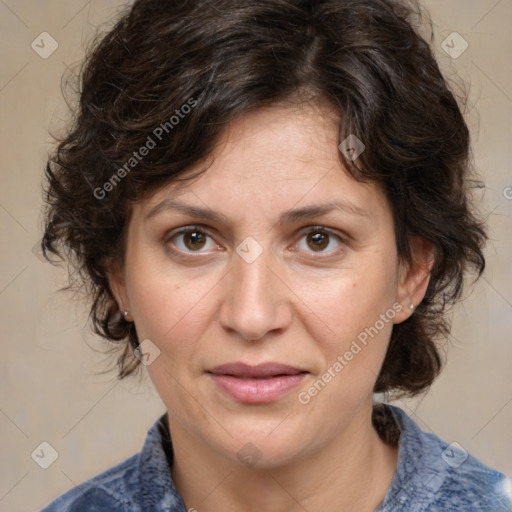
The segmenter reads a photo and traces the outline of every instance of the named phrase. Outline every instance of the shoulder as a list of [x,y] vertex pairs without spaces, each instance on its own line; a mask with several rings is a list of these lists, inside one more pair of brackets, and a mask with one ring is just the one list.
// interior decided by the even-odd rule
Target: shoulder
[[172,512],[185,512],[184,504],[172,480],[168,457],[172,457],[172,445],[166,425],[166,415],[163,415],[149,430],[141,451],[123,462],[99,474],[86,482],[75,487],[61,496],[44,508],[41,512],[95,512],[104,510],[110,512],[145,512],[165,510]]
[[118,512],[132,510],[139,510],[134,508],[133,488],[130,484],[135,477],[138,455],[134,455],[123,462],[101,473],[82,484],[78,485],[61,496],[44,508],[41,512],[91,512],[101,510],[109,510],[109,512]]
[[443,479],[433,503],[439,510],[460,510],[480,512],[512,512],[511,494],[512,488],[512,482],[503,474],[484,465],[469,454],[467,460],[458,468],[451,468],[445,471]]
[[[512,512],[511,481],[502,473],[488,467],[470,454],[457,442],[448,443],[432,433],[424,432],[401,408],[386,405],[392,413],[400,427],[399,456],[397,471],[390,490],[382,504],[394,502],[395,506],[399,503],[407,510],[414,505],[414,511],[445,512],[455,511],[476,512]],[[402,509],[383,507],[379,511]]]
[[431,504],[432,510],[459,510],[481,512],[512,512],[511,490],[511,482],[504,474],[485,465],[470,454],[456,442],[448,443],[431,434],[424,433],[428,449],[425,453],[425,467],[434,475],[433,484],[438,487]]

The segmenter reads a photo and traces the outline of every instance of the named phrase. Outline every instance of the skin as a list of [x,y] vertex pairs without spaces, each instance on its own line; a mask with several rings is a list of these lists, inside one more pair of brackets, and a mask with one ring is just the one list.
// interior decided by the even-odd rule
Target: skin
[[[169,413],[169,422],[175,454],[172,476],[188,508],[206,511],[373,511],[390,487],[397,464],[397,448],[382,443],[371,423],[373,388],[387,350],[393,324],[404,321],[423,297],[427,288],[432,254],[425,241],[412,239],[414,265],[401,264],[398,257],[391,210],[384,194],[375,184],[359,184],[344,171],[338,159],[339,134],[336,121],[324,107],[278,105],[247,114],[232,122],[217,145],[206,172],[184,186],[171,183],[134,207],[129,226],[124,269],[111,274],[110,283],[121,310],[129,310],[127,320],[135,322],[140,340],[151,339],[161,354],[146,368]],[[270,404],[242,404],[223,393],[206,371],[217,365],[237,361],[255,364],[272,361],[294,366],[309,372],[297,388]],[[342,355],[361,332],[372,325],[395,303],[402,309],[308,404],[299,403],[298,394],[307,390]],[[324,205],[336,200],[361,210],[338,209],[323,215],[278,224],[282,212],[311,205]],[[211,208],[225,217],[224,223],[162,208],[147,220],[149,212],[169,197],[183,204]],[[255,238],[263,253],[249,264],[235,250],[248,236]],[[236,453],[250,441],[257,462],[252,465],[241,463]],[[201,237],[175,234],[181,227],[199,225],[208,232]],[[319,249],[308,234],[318,235],[319,227],[331,232]]]

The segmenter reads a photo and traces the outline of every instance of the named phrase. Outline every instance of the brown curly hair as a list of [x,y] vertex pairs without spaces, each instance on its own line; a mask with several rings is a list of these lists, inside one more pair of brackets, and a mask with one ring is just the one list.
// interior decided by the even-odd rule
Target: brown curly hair
[[340,161],[356,180],[381,183],[392,205],[400,261],[411,262],[410,236],[424,237],[434,248],[435,260],[425,298],[410,318],[393,328],[389,347],[374,392],[400,392],[411,396],[427,389],[443,366],[436,342],[450,333],[446,309],[460,297],[465,273],[471,266],[480,274],[484,268],[485,230],[469,205],[469,132],[457,102],[440,71],[428,42],[414,29],[422,12],[416,3],[391,0],[208,0],[137,0],[89,52],[80,75],[79,103],[71,126],[50,157],[46,168],[44,253],[50,259],[50,252],[71,262],[70,285],[79,284],[92,299],[91,318],[94,331],[119,346],[119,378],[132,374],[139,364],[132,351],[139,344],[135,325],[122,320],[106,276],[110,264],[122,265],[131,205],[149,196],[164,185],[185,179],[190,166],[208,156],[228,123],[241,114],[293,98],[328,103],[340,118],[340,140],[353,133],[366,144],[366,151],[353,163],[340,151]]

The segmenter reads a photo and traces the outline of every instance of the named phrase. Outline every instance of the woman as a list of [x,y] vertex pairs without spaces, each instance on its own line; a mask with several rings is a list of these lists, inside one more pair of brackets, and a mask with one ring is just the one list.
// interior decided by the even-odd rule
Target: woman
[[483,465],[460,447],[423,432],[400,408],[374,402],[374,393],[412,396],[428,389],[443,365],[435,342],[449,332],[444,310],[459,298],[466,269],[483,272],[485,231],[467,204],[469,137],[464,119],[426,43],[411,26],[415,7],[391,0],[261,1],[248,3],[225,0],[175,2],[138,0],[89,55],[82,76],[79,111],[69,135],[60,143],[47,168],[45,252],[69,257],[91,295],[94,330],[118,346],[121,379],[145,366],[168,411],[152,428],[140,453],[57,499],[45,511],[232,511],[448,511],[511,511],[506,476]]

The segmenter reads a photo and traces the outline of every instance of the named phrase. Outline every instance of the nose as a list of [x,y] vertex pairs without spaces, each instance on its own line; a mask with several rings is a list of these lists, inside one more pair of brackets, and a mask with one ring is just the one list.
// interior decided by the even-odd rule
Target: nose
[[249,341],[256,341],[269,335],[284,331],[290,324],[292,317],[291,305],[289,298],[291,293],[289,289],[281,279],[275,267],[272,263],[269,251],[265,250],[255,261],[248,263],[236,254],[233,255],[233,267],[226,277],[225,282],[225,289],[219,315],[221,325],[228,331],[235,332],[243,339]]

